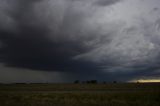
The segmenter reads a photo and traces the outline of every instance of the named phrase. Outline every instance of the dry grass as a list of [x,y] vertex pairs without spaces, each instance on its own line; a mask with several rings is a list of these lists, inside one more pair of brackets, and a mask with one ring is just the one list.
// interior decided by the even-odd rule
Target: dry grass
[[160,84],[156,83],[158,84],[26,84],[20,84],[4,85],[0,85],[0,106],[160,106]]

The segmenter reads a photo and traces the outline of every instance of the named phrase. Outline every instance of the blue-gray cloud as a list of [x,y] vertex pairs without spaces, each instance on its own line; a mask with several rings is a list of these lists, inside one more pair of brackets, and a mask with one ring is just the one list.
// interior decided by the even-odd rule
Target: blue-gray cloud
[[96,3],[94,4],[101,6],[106,6],[114,4],[123,0],[99,0],[94,2]]

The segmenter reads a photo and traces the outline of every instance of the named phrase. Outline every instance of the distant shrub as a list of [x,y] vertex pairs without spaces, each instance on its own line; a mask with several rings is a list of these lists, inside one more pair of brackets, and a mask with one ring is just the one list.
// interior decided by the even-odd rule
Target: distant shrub
[[85,82],[88,84],[97,84],[98,83],[97,80],[90,80]]
[[113,83],[117,83],[117,81],[113,81]]
[[77,80],[73,82],[76,84],[81,83],[79,82],[81,81]]
[[93,84],[96,84],[97,82],[97,80],[91,80],[92,85]]

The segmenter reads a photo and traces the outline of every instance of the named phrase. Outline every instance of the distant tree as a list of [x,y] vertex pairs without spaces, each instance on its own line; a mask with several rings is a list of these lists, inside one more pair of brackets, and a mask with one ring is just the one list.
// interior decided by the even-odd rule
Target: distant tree
[[90,82],[93,84],[97,84],[97,80],[91,80]]
[[90,81],[86,81],[87,84],[90,84],[92,82]]
[[96,84],[97,82],[97,80],[89,80],[85,82],[88,84]]
[[117,81],[113,81],[113,83],[117,83]]
[[73,82],[76,84],[81,83],[79,82],[81,81],[77,80]]

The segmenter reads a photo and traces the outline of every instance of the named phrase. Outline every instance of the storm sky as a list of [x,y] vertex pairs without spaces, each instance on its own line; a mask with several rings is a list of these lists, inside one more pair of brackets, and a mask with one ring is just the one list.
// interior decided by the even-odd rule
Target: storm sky
[[129,81],[139,79],[159,79],[160,75],[160,7],[159,9],[160,1],[158,0],[0,0],[0,83],[21,82],[68,82],[76,80],[89,80],[94,79],[102,81],[111,81],[115,80],[120,81]]

